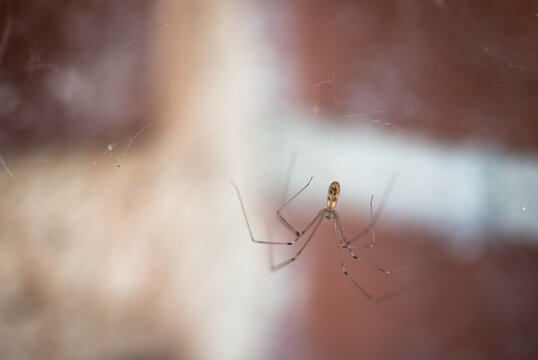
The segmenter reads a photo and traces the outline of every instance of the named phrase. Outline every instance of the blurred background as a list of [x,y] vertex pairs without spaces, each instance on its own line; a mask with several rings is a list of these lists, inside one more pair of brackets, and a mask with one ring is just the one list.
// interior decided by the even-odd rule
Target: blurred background
[[[141,1],[25,1],[0,1],[0,352],[2,359],[433,359],[535,359],[538,355],[538,156],[538,7],[535,1],[480,1],[471,3],[439,0],[400,3],[391,1]],[[295,255],[302,243],[287,247],[252,244],[231,179],[239,187],[256,239],[287,242],[294,237],[276,220],[274,212],[313,177],[311,185],[281,213],[295,227],[302,230],[325,205],[328,184],[336,179],[343,186],[337,208],[345,235],[349,238],[369,225],[371,195],[374,211],[381,209],[383,194],[390,192],[376,227],[377,247],[355,251],[363,258],[389,270],[411,265],[409,270],[393,275],[384,274],[340,251],[350,276],[381,303],[370,302],[341,272],[333,226],[325,220],[308,246],[293,263],[272,274],[269,261],[283,261]],[[397,173],[393,188],[387,185]]]

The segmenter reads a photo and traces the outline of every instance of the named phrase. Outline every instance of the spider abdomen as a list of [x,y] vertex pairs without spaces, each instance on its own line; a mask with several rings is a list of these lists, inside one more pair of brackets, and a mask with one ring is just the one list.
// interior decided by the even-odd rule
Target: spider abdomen
[[338,182],[336,181],[335,181],[330,184],[328,191],[327,202],[327,209],[330,210],[334,210],[335,207],[338,199],[340,190],[340,186]]

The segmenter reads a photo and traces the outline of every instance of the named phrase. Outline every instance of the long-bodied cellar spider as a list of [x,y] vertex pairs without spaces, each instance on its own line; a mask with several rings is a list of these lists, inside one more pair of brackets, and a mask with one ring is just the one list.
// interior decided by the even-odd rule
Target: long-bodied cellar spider
[[[407,266],[394,270],[388,270],[372,263],[355,254],[354,249],[374,248],[376,244],[375,226],[382,212],[397,176],[393,176],[389,182],[382,197],[381,204],[374,216],[373,207],[373,194],[370,200],[370,222],[364,229],[348,240],[344,235],[338,213],[335,209],[340,193],[340,185],[337,181],[333,181],[329,186],[326,207],[321,209],[311,222],[300,232],[293,226],[282,216],[281,211],[310,185],[313,178],[312,176],[307,184],[302,188],[279,208],[276,212],[277,219],[296,237],[292,240],[288,241],[267,241],[257,240],[253,234],[239,189],[232,180],[232,183],[237,193],[245,220],[252,242],[264,244],[279,245],[293,245],[298,241],[311,229],[312,229],[306,240],[294,256],[287,260],[275,265],[271,264],[271,270],[276,271],[296,260],[306,247],[318,229],[323,219],[332,220],[336,241],[337,251],[342,272],[367,299],[374,302],[379,302],[395,295],[396,293],[385,296],[376,299],[358,283],[349,273],[346,268],[341,254],[341,250],[347,251],[353,259],[368,265],[387,275],[392,275],[411,267]],[[368,234],[371,234],[371,241],[367,244],[355,245],[354,243]]]

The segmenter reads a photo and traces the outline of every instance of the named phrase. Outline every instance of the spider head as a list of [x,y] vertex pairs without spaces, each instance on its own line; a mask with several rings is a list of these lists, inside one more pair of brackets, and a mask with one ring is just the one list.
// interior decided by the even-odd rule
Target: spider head
[[327,209],[330,210],[334,210],[335,207],[338,199],[340,190],[340,186],[338,182],[336,181],[335,181],[330,184],[328,191],[327,202]]

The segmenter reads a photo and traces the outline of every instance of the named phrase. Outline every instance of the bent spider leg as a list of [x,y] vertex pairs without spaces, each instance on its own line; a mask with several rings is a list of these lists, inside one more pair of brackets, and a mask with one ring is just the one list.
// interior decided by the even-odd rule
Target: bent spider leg
[[[423,266],[432,263],[435,259],[429,259],[431,260],[424,261],[417,263],[404,266],[395,270],[388,270],[370,262],[358,256],[353,252],[351,248],[342,245],[343,248],[347,249],[350,254],[354,259],[366,264],[388,275],[393,275],[408,269]],[[435,255],[436,258],[451,252],[449,251],[441,251]]]
[[[373,212],[373,208],[372,204],[373,200],[373,195],[371,198],[370,204],[371,216],[371,220],[369,225],[350,240],[346,241],[346,245],[349,245],[362,237],[374,228],[388,200],[390,194],[398,177],[398,173],[394,173],[391,177],[388,183],[384,192],[381,200],[379,209],[376,212],[374,217]],[[367,246],[358,246],[361,247],[375,247],[375,232],[373,232],[373,242]]]
[[[374,300],[375,303],[379,303],[400,295],[410,290],[419,284],[423,284],[432,275],[430,271],[426,272],[412,281],[404,285],[398,289]],[[395,273],[401,270],[405,270],[407,268],[411,268],[425,265],[434,262],[434,259],[431,259],[431,261],[425,261],[417,264],[413,264],[406,267],[398,270],[392,273]],[[439,251],[435,256],[436,258],[445,255],[452,252],[450,251]]]
[[295,240],[289,241],[264,241],[255,239],[252,232],[248,219],[242,198],[239,190],[237,186],[234,182],[230,180],[237,193],[248,230],[252,241],[258,243],[266,244],[270,244],[291,245],[298,241],[301,236],[305,233],[312,224],[312,223],[308,225],[306,229],[301,232],[298,231],[294,228],[280,215],[280,211],[301,193],[309,185],[313,178],[312,176],[307,184],[289,200],[277,210],[277,218],[284,224],[286,228],[293,232],[296,236]]
[[[342,228],[340,224],[339,217],[338,213],[335,210],[334,214],[335,230],[337,237],[340,244],[343,248],[368,248],[375,247],[375,232],[372,232],[372,237],[373,241],[371,243],[363,245],[349,245],[350,242],[345,239]],[[365,234],[372,228],[369,226],[359,234],[363,235]]]
[[374,301],[373,297],[351,276],[345,267],[340,251],[341,247],[337,242],[336,244],[338,256],[342,271],[346,278],[370,301]]
[[413,265],[408,265],[401,268],[399,268],[395,270],[387,270],[362,258],[353,253],[352,249],[347,248],[348,251],[353,258],[354,259],[366,264],[388,275],[392,275],[400,272],[409,268],[414,267]]
[[[294,230],[293,229],[294,233],[299,234],[293,241],[266,241],[258,240],[254,238],[250,224],[248,220],[247,214],[241,197],[240,192],[237,186],[234,182],[230,180],[231,183],[235,189],[237,193],[246,224],[251,238],[251,241],[256,243],[269,244],[291,245],[297,241],[302,235],[302,234]],[[292,199],[299,194],[297,193]],[[304,188],[300,190],[300,192],[305,189]]]
[[[300,237],[301,233],[294,228],[281,214],[281,210],[297,197],[300,193],[308,187],[311,182],[313,178],[314,177],[311,177],[306,185],[293,196],[279,208],[276,212],[277,219],[288,229],[298,237]],[[294,242],[297,241],[296,239]]]
[[[345,267],[340,251],[343,247],[341,243],[339,245],[338,242],[340,242],[338,231],[339,227],[335,217],[334,223],[338,241],[336,245],[337,247],[337,252],[342,270],[342,271],[348,280],[370,301],[376,304],[380,303],[393,298],[402,294],[410,290],[415,285],[419,282],[419,280],[409,283],[398,289],[380,297],[375,298],[360,285],[349,273]],[[386,275],[387,273],[382,267],[377,269],[382,270]],[[403,268],[398,270],[390,273],[395,273],[403,270]],[[350,249],[346,249],[351,253],[352,253]],[[374,266],[376,265],[370,264]]]
[[296,259],[302,252],[308,244],[319,227],[323,219],[327,209],[322,209],[318,214],[313,220],[301,234],[301,235],[305,233],[307,229],[311,227],[312,224],[316,223],[312,231],[305,242],[299,250],[294,257],[275,265],[271,264],[271,271],[276,271],[282,268],[292,262],[296,260]]
[[362,258],[358,256],[353,252],[352,248],[369,248],[375,246],[375,235],[373,235],[373,242],[369,244],[356,246],[350,246],[346,244],[350,243],[346,241],[341,232],[341,226],[340,226],[338,214],[335,211],[335,215],[333,219],[336,235],[341,247],[347,250],[353,258],[353,259],[358,260],[386,274],[391,275],[400,272],[412,266],[406,266],[393,271],[387,270]]
[[[290,157],[290,160],[287,173],[286,180],[283,192],[282,191],[281,203],[285,203],[287,194],[292,176],[295,165],[296,160],[298,153],[299,152],[295,149],[292,153]],[[268,264],[270,269],[273,266],[274,262],[274,250],[272,246],[268,246],[268,257],[269,262]]]
[[352,248],[366,248],[373,247],[375,243],[375,237],[373,243],[365,245],[355,246],[349,246],[346,241],[342,233],[341,227],[340,225],[338,213],[335,211],[334,213],[333,222],[336,235],[338,241],[341,247],[347,250],[355,260],[358,260],[386,274],[392,275],[406,269],[411,266],[408,266],[392,271],[387,270],[360,257],[357,256],[352,250]]
[[[434,259],[404,266],[395,270],[388,270],[370,262],[358,256],[348,247],[342,246],[344,248],[348,250],[353,259],[357,260],[370,266],[388,275],[393,275],[401,272],[405,270],[422,266],[432,263]],[[435,255],[435,257],[444,255],[451,252],[449,251],[442,251]]]

